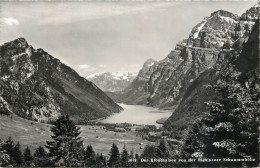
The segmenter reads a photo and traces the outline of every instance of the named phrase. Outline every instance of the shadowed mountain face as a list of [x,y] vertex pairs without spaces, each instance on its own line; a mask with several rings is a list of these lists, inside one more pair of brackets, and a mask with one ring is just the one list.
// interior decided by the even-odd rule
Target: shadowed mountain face
[[22,117],[29,119],[46,122],[55,119],[61,114],[68,114],[75,120],[89,120],[107,116],[115,112],[119,112],[122,108],[119,106],[95,85],[77,74],[74,70],[60,62],[60,61],[41,49],[33,49],[23,37],[4,44],[0,48],[0,113],[8,113],[12,112]]
[[[257,5],[248,10],[240,17],[227,11],[220,10],[212,13],[209,17],[205,17],[202,22],[198,23],[192,30],[188,38],[178,43],[174,49],[169,54],[166,58],[156,63],[149,67],[149,74],[144,78],[139,74],[129,87],[122,92],[118,93],[108,94],[116,101],[123,102],[129,104],[146,104],[157,107],[164,108],[171,108],[178,105],[182,100],[188,89],[197,78],[202,75],[205,71],[210,69],[217,64],[219,58],[219,54],[225,55],[224,53],[234,49],[241,53],[244,41],[247,41],[249,33],[250,33],[258,15]],[[145,79],[143,80],[137,80],[139,79]]]

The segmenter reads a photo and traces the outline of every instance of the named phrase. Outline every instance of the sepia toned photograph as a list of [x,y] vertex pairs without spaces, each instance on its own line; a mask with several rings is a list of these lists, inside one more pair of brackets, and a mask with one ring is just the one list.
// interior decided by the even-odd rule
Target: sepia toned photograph
[[0,167],[178,167],[259,167],[259,143],[260,89],[259,52],[260,48],[259,23],[259,1],[254,0],[49,0],[1,0],[0,5]]

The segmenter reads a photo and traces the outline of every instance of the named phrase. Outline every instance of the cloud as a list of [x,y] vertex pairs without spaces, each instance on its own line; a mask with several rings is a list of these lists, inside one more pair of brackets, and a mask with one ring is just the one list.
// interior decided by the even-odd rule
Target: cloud
[[118,67],[120,67],[118,71],[119,72],[125,72],[123,73],[132,72],[139,72],[139,70],[143,67],[139,64],[122,64],[122,65]]
[[130,64],[129,66],[132,68],[140,68],[142,66],[139,64]]
[[77,68],[83,69],[87,69],[91,67],[92,66],[90,66],[86,64],[81,64],[83,65],[77,65]]
[[172,2],[166,3],[168,2],[160,3],[126,3],[128,2],[122,3],[110,3],[102,2],[104,3],[92,2],[84,2],[86,3],[81,2],[83,3],[78,3],[70,4],[66,3],[57,5],[53,5],[48,8],[42,13],[46,17],[42,17],[42,19],[38,20],[39,24],[65,24],[75,22],[82,22],[88,20],[107,18],[109,17],[122,15],[127,14],[134,14],[138,13],[157,8],[163,8],[172,6],[180,4],[177,2]]
[[19,24],[19,21],[16,19],[12,17],[7,17],[9,18],[2,18],[1,21],[6,24],[10,26],[17,25]]
[[87,64],[79,64],[81,65],[76,65],[76,68],[75,68],[78,73],[83,76],[85,76],[97,71],[97,68],[91,66]]
[[102,64],[98,66],[101,68],[106,68],[108,66],[104,64]]

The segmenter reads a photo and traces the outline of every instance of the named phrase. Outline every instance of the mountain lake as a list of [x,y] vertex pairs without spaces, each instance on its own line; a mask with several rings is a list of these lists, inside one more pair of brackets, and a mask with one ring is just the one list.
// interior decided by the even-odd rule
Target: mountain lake
[[108,117],[108,118],[101,120],[100,121],[100,122],[105,123],[127,123],[145,125],[153,125],[160,126],[161,124],[156,123],[156,121],[163,118],[167,118],[171,116],[172,115],[172,111],[161,110],[156,108],[140,105],[133,105],[119,104],[124,110],[119,113],[115,113]]

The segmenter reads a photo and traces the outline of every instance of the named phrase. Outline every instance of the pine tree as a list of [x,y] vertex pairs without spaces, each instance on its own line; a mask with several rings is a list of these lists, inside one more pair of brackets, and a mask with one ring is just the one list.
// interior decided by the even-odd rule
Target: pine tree
[[121,165],[122,167],[126,167],[130,165],[128,165],[129,155],[127,149],[126,151],[126,147],[124,144],[123,150],[121,154]]
[[129,162],[130,166],[131,167],[135,167],[136,165],[134,153],[134,151],[135,150],[131,149],[129,157],[131,160],[131,162]]
[[139,156],[137,152],[135,155],[136,162],[136,166],[139,167],[143,166],[142,165],[141,162],[142,164],[140,156]]
[[133,159],[134,159],[134,150],[132,149],[130,153],[130,158]]
[[156,150],[156,156],[159,158],[165,158],[169,157],[169,152],[167,148],[166,144],[164,140],[161,140],[159,145]]
[[5,152],[9,157],[9,164],[11,164],[12,166],[13,162],[13,151],[15,146],[14,142],[10,136],[9,138],[2,143],[2,151],[6,151]]
[[96,162],[95,166],[98,167],[106,167],[107,165],[106,164],[106,160],[102,153],[100,155],[98,154],[97,153],[96,158],[95,162]]
[[14,163],[13,165],[16,166],[24,166],[24,160],[20,145],[19,141],[15,146],[13,150],[12,158]]
[[95,166],[97,167],[101,167],[102,164],[99,153],[97,153],[95,161]]
[[34,154],[34,165],[40,167],[44,167],[51,166],[51,164],[49,162],[48,154],[42,146],[39,146],[36,150]]
[[103,157],[103,161],[102,164],[103,162],[103,167],[107,167],[107,161],[106,157],[101,154]]
[[102,155],[104,154],[101,153],[100,158],[100,163],[101,161],[100,167],[106,167],[107,165],[106,161],[106,157]]
[[28,167],[32,165],[33,161],[33,157],[29,148],[28,146],[25,150],[23,155],[24,159],[25,166],[29,166]]
[[88,145],[86,151],[84,153],[84,161],[87,166],[90,167],[94,165],[95,165],[95,160],[96,158],[95,153],[91,145]]
[[60,166],[64,166],[68,167],[73,166],[78,166],[81,164],[82,160],[82,154],[84,149],[83,146],[83,142],[79,136],[81,132],[79,130],[80,128],[76,126],[74,122],[70,120],[68,115],[64,116],[62,114],[56,121],[52,123],[53,125],[54,126],[50,129],[54,135],[50,137],[52,137],[53,141],[46,141],[47,145],[46,146],[49,150],[49,155],[51,160],[53,161],[54,165]]
[[151,145],[146,145],[141,156],[143,158],[149,158],[147,159],[152,158],[156,158],[157,156],[157,148],[155,146]]
[[3,151],[3,146],[4,142],[0,139],[0,166],[3,167],[8,167],[6,166],[10,165],[10,157],[8,153],[4,150]]
[[109,168],[110,167],[120,167],[120,154],[118,148],[115,144],[113,144],[110,151],[110,157],[108,161]]

